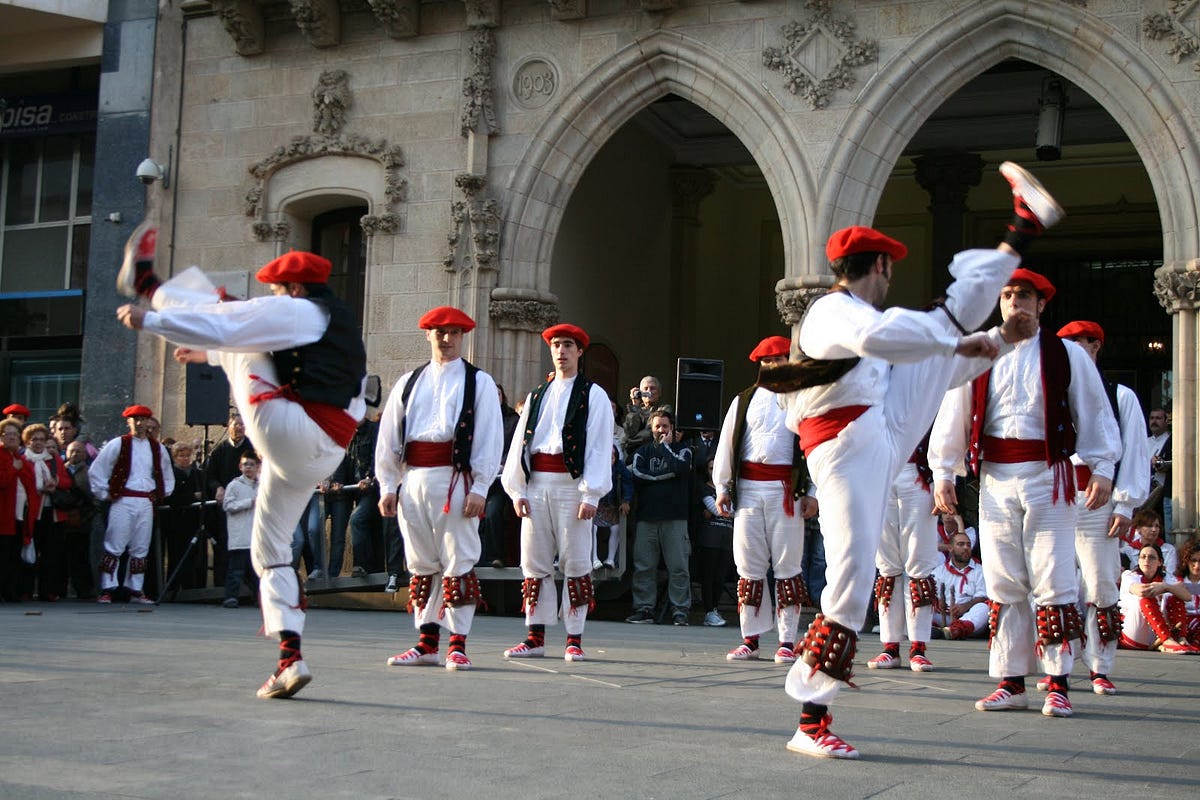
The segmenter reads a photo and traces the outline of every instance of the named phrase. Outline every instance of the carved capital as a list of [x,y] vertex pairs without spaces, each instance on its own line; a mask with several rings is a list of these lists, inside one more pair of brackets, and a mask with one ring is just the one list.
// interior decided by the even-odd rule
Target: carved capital
[[337,0],[288,0],[298,27],[312,46],[320,48],[335,46],[340,43],[340,10]]
[[419,0],[368,0],[370,6],[376,17],[383,26],[388,36],[394,39],[410,38],[419,35]]
[[1167,312],[1173,314],[1183,310],[1194,310],[1200,307],[1200,258],[1184,262],[1165,265],[1154,271],[1154,293],[1162,306]]
[[788,325],[794,325],[799,323],[813,301],[826,293],[835,281],[833,275],[808,275],[783,279],[776,283],[776,305],[782,321]]
[[461,115],[461,133],[465,137],[472,131],[488,135],[499,133],[494,104],[493,89],[493,64],[496,52],[494,35],[489,28],[481,28],[476,31],[469,49],[473,64],[472,71],[463,81],[462,94],[464,99]]
[[263,16],[260,8],[254,0],[210,0],[213,10],[234,43],[236,52],[244,57],[260,54],[265,49],[265,33]]
[[501,287],[493,290],[489,305],[489,316],[500,330],[522,330],[537,333],[554,324],[561,318],[556,298],[528,290],[510,289]]
[[291,224],[285,221],[271,222],[260,221],[253,225],[253,233],[256,240],[261,242],[270,241],[284,242],[289,239],[291,232]]
[[498,27],[500,23],[500,0],[464,0],[466,15],[466,20],[468,27],[475,28],[483,27],[488,28]]
[[715,186],[715,178],[709,170],[698,167],[672,167],[668,173],[671,184],[673,216],[677,219],[697,220],[699,203],[712,192]]
[[587,17],[587,0],[549,0],[551,11],[551,19],[558,21],[581,19]]
[[921,156],[914,159],[915,177],[918,183],[930,196],[932,206],[965,210],[969,189],[980,184],[985,161],[976,153],[955,152]]
[[378,215],[364,215],[360,220],[361,228],[367,236],[373,236],[379,234],[393,234],[399,230],[401,221],[399,216],[393,213],[386,213]]

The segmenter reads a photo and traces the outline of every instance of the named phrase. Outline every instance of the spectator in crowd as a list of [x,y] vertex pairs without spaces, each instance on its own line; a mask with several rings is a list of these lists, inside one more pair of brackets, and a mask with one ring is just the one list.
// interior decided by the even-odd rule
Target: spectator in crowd
[[241,455],[239,462],[241,474],[227,485],[222,504],[226,515],[228,536],[228,558],[223,606],[227,608],[237,608],[239,604],[239,594],[244,581],[253,594],[257,594],[257,581],[251,565],[250,548],[254,512],[258,493],[260,460],[252,450]]
[[[358,491],[358,499],[349,519],[352,555],[352,576],[365,577],[370,573],[384,571],[384,543],[381,537],[382,525],[378,507],[379,491],[375,475],[375,450],[378,428],[378,415],[373,419],[365,418],[359,424],[347,452],[350,461],[352,478]],[[394,586],[388,591],[396,591]]]
[[696,538],[698,582],[701,590],[702,605],[705,610],[704,626],[719,627],[728,624],[718,608],[728,574],[733,564],[733,518],[720,513],[716,500],[717,494],[712,475],[714,462],[710,457],[705,463],[705,482],[701,502],[702,506],[701,519]]
[[2,412],[5,418],[16,419],[23,428],[26,423],[31,415],[30,409],[24,405],[19,403],[12,403],[4,408]]
[[67,472],[63,461],[46,447],[51,437],[48,428],[40,423],[25,426],[22,432],[26,458],[34,463],[39,474],[39,492],[41,496],[41,510],[35,523],[37,595],[41,601],[55,602],[67,594],[68,582],[66,550],[65,512],[54,508],[54,499],[57,491],[68,492],[72,484],[71,477]]
[[306,567],[304,574],[308,580],[317,580],[325,578],[321,565],[324,557],[324,530],[321,500],[324,481],[316,485],[297,524],[292,541],[292,564],[299,571],[302,560]]
[[1200,648],[1187,643],[1188,604],[1193,602],[1193,596],[1175,574],[1164,570],[1162,552],[1156,544],[1145,544],[1139,549],[1136,568],[1123,572],[1121,580],[1120,601],[1123,623],[1120,644],[1123,649],[1144,650],[1157,650],[1169,654],[1200,655]]
[[818,514],[805,520],[804,549],[801,576],[808,589],[811,603],[819,611],[821,607],[822,595],[826,585],[826,562],[824,541]]
[[35,521],[40,512],[40,498],[37,485],[37,472],[33,463],[22,455],[21,448],[21,434],[23,420],[10,416],[0,421],[0,494],[0,598],[7,602],[20,602],[20,581],[23,568],[22,551],[32,545]]
[[954,535],[961,532],[967,536],[971,544],[971,548],[974,553],[977,546],[978,536],[976,529],[965,524],[963,517],[959,514],[942,513],[939,518],[939,539],[938,548],[940,552],[947,554],[951,553]]
[[1177,573],[1181,583],[1191,596],[1186,606],[1188,615],[1186,635],[1189,644],[1200,647],[1200,538],[1194,536],[1179,549],[1179,564]]
[[672,407],[661,400],[661,383],[657,377],[648,375],[641,379],[639,386],[630,389],[630,399],[622,424],[622,449],[630,459],[637,449],[646,444],[650,444],[656,442],[649,427],[650,416],[653,412],[663,410],[673,413]]
[[934,628],[940,627],[943,637],[947,639],[963,639],[971,637],[981,637],[987,633],[987,618],[989,609],[982,565],[972,557],[972,542],[964,532],[955,532],[951,538],[951,548],[947,559],[935,569],[933,575],[936,585],[936,599],[934,609]]
[[56,496],[58,507],[64,511],[65,519],[63,524],[66,535],[66,563],[70,584],[77,599],[90,599],[95,597],[95,580],[92,556],[92,532],[95,515],[93,498],[88,473],[89,469],[86,442],[76,439],[66,446],[64,468],[71,479],[70,487]]
[[113,591],[117,586],[116,572],[121,555],[129,550],[129,564],[125,584],[130,592],[130,602],[149,604],[155,603],[142,592],[154,521],[154,505],[174,490],[174,475],[169,455],[158,441],[148,437],[147,428],[153,412],[145,405],[132,405],[123,411],[130,433],[107,442],[95,461],[89,474],[94,495],[103,500],[111,500],[104,543],[105,553],[101,563],[101,591],[97,599],[98,603],[111,604]]
[[[620,458],[618,448],[614,445],[612,449],[612,488],[600,500],[593,519],[592,570],[611,569],[615,567],[621,520],[628,515],[634,498],[634,487],[632,475]],[[601,561],[599,544],[602,536],[605,540],[604,557]]]
[[216,504],[211,513],[205,509],[205,523],[212,539],[213,555],[213,577],[215,585],[223,585],[225,580],[226,550],[226,535],[225,514],[220,511],[224,490],[228,483],[240,474],[238,464],[243,453],[254,450],[253,444],[246,435],[244,421],[239,413],[231,411],[227,424],[226,436],[213,447],[207,458],[207,478],[209,482],[209,496],[215,498]]
[[1165,530],[1172,530],[1171,475],[1172,446],[1170,426],[1167,411],[1162,408],[1154,408],[1149,412],[1147,420],[1149,432],[1148,439],[1151,467],[1151,496],[1146,504],[1149,509],[1158,513],[1163,521]]
[[1169,574],[1177,574],[1179,563],[1178,555],[1175,547],[1166,541],[1163,532],[1163,524],[1157,513],[1149,509],[1141,509],[1134,514],[1131,532],[1127,540],[1122,540],[1121,551],[1122,561],[1127,562],[1131,569],[1135,566],[1139,552],[1144,545],[1149,544],[1159,547],[1165,571]]
[[[173,576],[192,538],[196,533],[202,517],[201,503],[205,481],[203,472],[195,462],[195,445],[177,440],[170,448],[175,487],[167,499],[167,507],[161,517],[161,523],[167,554],[167,576]],[[182,589],[202,588],[207,584],[208,562],[208,540],[197,543],[189,557],[189,562],[180,573],[176,586]]]
[[348,453],[336,470],[321,485],[323,506],[322,533],[324,529],[324,521],[329,520],[327,575],[331,578],[340,576],[345,556],[346,535],[350,516],[359,493],[357,482],[354,478],[353,466]]
[[73,403],[67,402],[60,405],[56,413],[51,419],[50,429],[53,436],[58,442],[61,452],[65,453],[68,446],[75,441],[80,441],[84,443],[87,454],[87,460],[89,464],[93,460],[99,451],[82,432],[83,420],[77,407]]
[[[480,562],[499,568],[505,567],[510,532],[516,527],[517,519],[511,502],[503,488],[499,472],[489,489],[485,503],[484,516],[480,525],[482,547]],[[501,474],[519,422],[519,413],[510,406],[503,386],[497,385],[500,400],[504,442],[501,458]]]
[[657,597],[659,555],[665,560],[668,572],[668,595],[673,623],[678,626],[689,625],[688,616],[691,604],[691,586],[687,524],[692,463],[690,450],[675,443],[674,417],[670,411],[658,410],[651,413],[649,423],[654,442],[643,445],[634,452],[631,470],[635,481],[638,515],[633,553],[633,614],[625,621],[636,624],[654,623]]

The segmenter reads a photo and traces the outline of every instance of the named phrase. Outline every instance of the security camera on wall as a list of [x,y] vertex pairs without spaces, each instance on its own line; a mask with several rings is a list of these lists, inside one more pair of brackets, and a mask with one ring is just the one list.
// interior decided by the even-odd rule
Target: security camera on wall
[[141,183],[148,186],[159,180],[163,179],[164,175],[162,167],[150,158],[145,158],[138,166],[136,170],[136,176]]

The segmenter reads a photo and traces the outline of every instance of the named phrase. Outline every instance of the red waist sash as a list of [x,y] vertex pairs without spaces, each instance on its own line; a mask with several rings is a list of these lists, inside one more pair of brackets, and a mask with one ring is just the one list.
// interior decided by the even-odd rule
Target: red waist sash
[[533,453],[531,456],[531,470],[536,472],[567,473],[568,469],[565,463],[564,457],[562,453],[551,454],[543,453]]
[[1075,465],[1076,487],[1081,491],[1085,490],[1089,484],[1092,472],[1087,465]]
[[120,496],[121,498],[128,497],[156,499],[156,493],[153,491],[139,491],[126,489],[121,491]]
[[452,458],[452,442],[430,442],[414,441],[406,444],[404,454],[404,459],[408,466],[421,468],[434,467],[446,467],[451,466]]
[[1032,461],[1046,461],[1046,446],[1043,440],[1002,439],[984,435],[981,442],[982,460],[997,463],[1018,463]]
[[738,477],[745,480],[764,481],[777,481],[781,483],[785,491],[783,505],[786,515],[790,517],[795,515],[794,506],[794,500],[791,488],[791,481],[792,465],[767,464],[743,461],[740,465]]
[[802,450],[807,458],[817,446],[835,438],[847,426],[868,410],[869,406],[863,405],[852,405],[833,409],[821,415],[801,420],[798,431]]
[[[284,399],[299,404],[307,415],[339,446],[345,448],[351,443],[358,425],[357,421],[343,409],[324,403],[306,400],[296,393],[290,385],[280,386],[267,391],[251,395],[249,399],[252,405],[271,399]],[[270,382],[252,374],[250,379],[272,386]]]

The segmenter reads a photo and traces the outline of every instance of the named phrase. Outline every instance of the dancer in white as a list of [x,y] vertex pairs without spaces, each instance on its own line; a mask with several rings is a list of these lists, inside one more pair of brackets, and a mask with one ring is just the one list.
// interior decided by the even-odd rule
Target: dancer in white
[[313,679],[300,650],[305,619],[303,595],[291,555],[292,535],[316,483],[335,470],[366,408],[364,398],[366,354],[354,313],[327,289],[332,262],[309,252],[289,252],[265,265],[255,277],[271,287],[271,296],[227,303],[199,269],[192,267],[162,284],[152,270],[157,231],[146,223],[132,235],[118,279],[118,291],[150,301],[151,311],[139,305],[121,306],[116,316],[128,327],[153,333],[182,346],[175,351],[176,361],[219,364],[226,373],[247,432],[263,460],[251,545],[252,564],[260,577],[260,592],[265,634],[280,636],[279,666],[258,691],[261,698],[290,698]]
[[[991,371],[946,395],[930,438],[930,459],[939,511],[955,513],[957,500],[952,476],[964,473],[968,453],[980,476],[980,543],[991,608],[990,674],[1001,680],[995,691],[975,704],[981,712],[1027,708],[1025,676],[1040,665],[1050,679],[1042,714],[1065,718],[1073,714],[1067,682],[1083,627],[1076,608],[1075,533],[1077,511],[1076,472],[1069,458],[1076,452],[1089,471],[1081,500],[1088,510],[1100,509],[1108,502],[1120,442],[1116,424],[1097,369],[1082,348],[1043,330],[1038,338],[1020,342],[1014,351],[997,360]],[[1056,291],[1044,276],[1024,268],[1015,270],[999,293],[1001,314],[1005,320],[1016,314],[1039,316]]]
[[[612,404],[604,390],[581,374],[578,361],[590,342],[585,330],[565,322],[548,328],[541,334],[549,349],[555,372],[527,396],[502,474],[502,483],[521,519],[521,567],[524,575],[522,594],[528,635],[522,642],[504,651],[504,658],[543,657],[546,625],[554,625],[561,614],[567,636],[563,659],[571,663],[586,659],[582,638],[588,611],[594,606],[590,553],[592,521],[599,501],[612,487],[611,453],[613,438]],[[565,578],[560,608],[554,580],[554,558]]]
[[451,633],[445,665],[448,670],[469,670],[472,665],[466,653],[466,642],[481,593],[474,568],[482,549],[477,526],[485,506],[487,492],[499,469],[504,434],[498,392],[492,377],[461,357],[463,336],[475,327],[474,321],[459,309],[443,306],[428,311],[418,322],[430,345],[431,361],[400,377],[392,391],[380,421],[375,460],[381,495],[379,507],[383,517],[398,517],[411,579],[409,607],[420,636],[417,645],[388,659],[389,666],[438,664],[441,626]]
[[[738,610],[743,641],[725,656],[731,662],[759,658],[759,635],[777,626],[779,642],[774,658],[776,663],[794,663],[795,643],[802,605],[811,603],[801,575],[804,539],[804,519],[815,515],[818,503],[808,495],[808,481],[796,435],[787,429],[784,397],[755,385],[735,397],[725,417],[715,453],[713,475],[718,511],[724,516],[734,516],[733,535],[734,558],[738,571]],[[763,339],[748,356],[764,371],[788,361],[790,339],[774,336]],[[775,600],[773,604],[764,584],[769,570],[775,574]]]
[[828,707],[851,676],[858,632],[865,619],[875,570],[874,557],[882,530],[888,487],[930,425],[942,395],[963,367],[954,356],[994,358],[1004,344],[1027,335],[1033,326],[1013,323],[1003,330],[967,334],[985,320],[995,303],[995,296],[1033,237],[1062,214],[1053,200],[1026,171],[1008,162],[1000,171],[1013,188],[1016,214],[1004,242],[996,249],[959,252],[949,269],[954,278],[945,303],[925,313],[896,308],[879,311],[892,276],[893,264],[908,253],[904,245],[870,228],[854,227],[833,233],[825,249],[839,284],[812,304],[800,332],[799,348],[813,361],[784,365],[766,373],[780,390],[798,390],[789,407],[788,426],[798,431],[815,484],[825,539],[828,584],[822,598],[823,611],[808,629],[801,656],[789,672],[785,689],[802,704],[799,727],[787,748],[817,757],[858,758],[858,751],[829,730],[832,719]]

